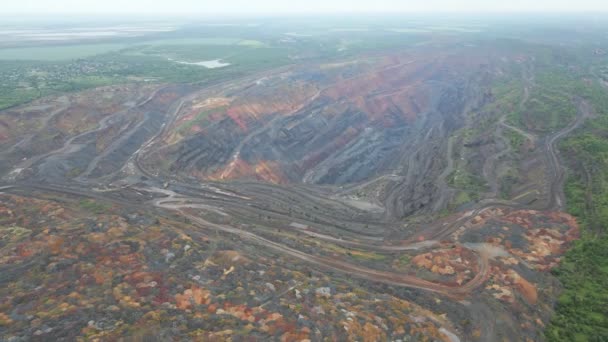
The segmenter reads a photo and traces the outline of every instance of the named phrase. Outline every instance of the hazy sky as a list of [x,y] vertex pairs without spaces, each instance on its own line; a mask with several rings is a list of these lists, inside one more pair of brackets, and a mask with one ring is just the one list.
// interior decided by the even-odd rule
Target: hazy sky
[[9,0],[2,3],[0,13],[27,13],[38,14],[61,13],[93,13],[186,14],[222,13],[235,14],[309,13],[326,12],[409,12],[431,11],[454,12],[503,11],[553,11],[608,11],[608,0],[217,0],[213,1],[209,0]]

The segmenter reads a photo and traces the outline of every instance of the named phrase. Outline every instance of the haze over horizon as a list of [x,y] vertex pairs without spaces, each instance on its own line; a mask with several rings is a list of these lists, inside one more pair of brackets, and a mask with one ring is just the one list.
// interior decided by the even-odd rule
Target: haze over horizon
[[480,12],[608,12],[608,2],[601,0],[583,0],[575,2],[567,0],[539,0],[532,3],[525,0],[515,0],[507,2],[500,1],[466,0],[457,2],[446,0],[428,0],[422,3],[417,1],[384,0],[370,1],[365,0],[355,1],[341,0],[329,1],[313,0],[297,3],[292,3],[276,0],[261,0],[252,5],[250,1],[242,0],[228,0],[219,2],[188,0],[176,0],[169,2],[153,2],[141,0],[124,1],[114,0],[90,0],[86,1],[68,0],[58,0],[51,2],[44,0],[25,0],[3,4],[4,14],[19,14],[30,15],[53,14],[115,14],[168,15],[233,14],[245,15],[284,14],[337,13],[343,12],[370,13],[453,12],[457,13]]

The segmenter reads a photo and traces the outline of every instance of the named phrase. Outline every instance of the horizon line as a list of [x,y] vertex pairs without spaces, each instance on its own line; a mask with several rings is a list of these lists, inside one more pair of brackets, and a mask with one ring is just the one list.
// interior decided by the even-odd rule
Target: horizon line
[[26,11],[5,12],[0,14],[0,18],[5,17],[18,15],[29,16],[54,16],[58,15],[63,16],[94,16],[98,17],[119,15],[120,16],[134,16],[138,17],[155,16],[189,17],[204,16],[215,16],[219,15],[223,16],[244,17],[294,16],[298,17],[314,15],[354,15],[358,16],[377,15],[389,16],[412,15],[464,15],[487,14],[513,14],[552,15],[595,15],[608,14],[608,8],[604,9],[554,10],[530,10],[522,9],[494,10],[490,9],[480,10],[444,10],[440,11],[432,10],[400,10],[396,11],[362,10],[340,11],[303,11],[297,12],[293,11],[259,12],[214,11],[205,12],[205,11],[163,12],[132,12],[110,11],[98,12],[76,11],[72,12],[46,11],[36,12]]

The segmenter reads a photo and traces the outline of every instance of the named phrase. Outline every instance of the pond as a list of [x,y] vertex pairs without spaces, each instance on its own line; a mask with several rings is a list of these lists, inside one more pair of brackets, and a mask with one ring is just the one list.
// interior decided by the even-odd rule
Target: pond
[[219,59],[203,61],[195,62],[191,62],[181,61],[169,59],[171,61],[182,64],[193,65],[202,66],[210,69],[219,68],[225,67],[230,65],[230,63],[227,63],[223,62]]

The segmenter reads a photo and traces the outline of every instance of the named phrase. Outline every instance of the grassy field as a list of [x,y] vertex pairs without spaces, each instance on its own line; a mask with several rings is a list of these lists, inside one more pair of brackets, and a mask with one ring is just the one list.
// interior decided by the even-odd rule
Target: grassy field
[[480,193],[486,191],[487,185],[485,180],[463,169],[457,169],[447,176],[446,181],[451,188],[458,190],[457,194],[448,207],[454,208],[467,203],[478,200]]
[[127,53],[132,55],[135,54],[141,54],[149,56],[155,56],[163,58],[169,58],[182,61],[195,62],[210,60],[221,59],[235,65],[248,65],[269,62],[277,64],[281,64],[281,60],[286,60],[288,53],[286,49],[278,48],[253,47],[240,45],[157,45],[131,49]]
[[569,96],[563,93],[548,90],[544,85],[537,85],[530,95],[529,100],[525,103],[523,108],[514,110],[508,117],[509,124],[520,126],[525,129],[539,131],[543,132],[552,131],[565,127],[576,116],[576,109]]
[[36,99],[40,97],[40,92],[34,89],[16,89],[7,87],[5,88],[0,88],[0,109],[8,108],[22,103],[26,103]]
[[26,47],[16,48],[0,49],[0,60],[21,60],[44,61],[64,61],[88,57],[122,49],[127,46],[124,44],[78,44],[76,45],[54,46]]
[[201,123],[211,114],[216,113],[222,113],[228,107],[226,106],[221,106],[223,107],[215,108],[210,110],[206,110],[202,111],[192,120],[186,122],[181,125],[177,128],[177,131],[181,133],[185,133],[192,128],[192,127]]
[[[268,47],[259,41],[236,38],[185,38],[157,40],[131,46],[127,48],[120,44],[79,45],[10,49],[0,50],[0,109],[6,108],[28,102],[40,97],[66,91],[77,91],[89,88],[135,81],[172,82],[211,82],[215,80],[241,76],[252,71],[282,66],[290,62],[288,49]],[[231,66],[215,69],[208,69],[203,66],[181,64],[168,59],[190,62],[218,59],[228,62]]]
[[514,151],[519,151],[526,139],[524,136],[517,132],[511,129],[505,129],[504,134],[507,138],[511,147]]
[[164,46],[171,45],[236,45],[244,39],[236,37],[213,37],[211,38],[174,38],[151,40],[145,41],[135,44],[138,45]]
[[111,206],[111,205],[105,203],[101,203],[94,200],[86,199],[87,200],[82,200],[79,202],[79,206],[84,210],[92,213],[101,214],[108,212],[108,211]]
[[256,48],[267,47],[268,45],[258,40],[242,40],[237,43],[237,44],[241,46],[256,47]]

